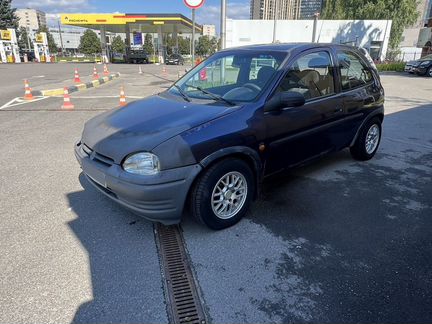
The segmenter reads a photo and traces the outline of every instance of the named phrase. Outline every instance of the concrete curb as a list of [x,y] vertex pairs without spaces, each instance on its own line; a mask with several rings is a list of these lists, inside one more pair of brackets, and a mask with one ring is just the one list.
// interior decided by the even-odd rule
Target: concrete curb
[[[91,88],[97,87],[110,81],[111,81],[116,78],[120,77],[120,73],[112,73],[111,75],[100,78],[98,80],[94,80],[89,82],[70,86],[67,87],[69,92],[70,93],[85,90]],[[64,89],[65,88],[57,88],[59,89],[37,90],[32,91],[32,95],[35,96],[58,96],[63,95]]]

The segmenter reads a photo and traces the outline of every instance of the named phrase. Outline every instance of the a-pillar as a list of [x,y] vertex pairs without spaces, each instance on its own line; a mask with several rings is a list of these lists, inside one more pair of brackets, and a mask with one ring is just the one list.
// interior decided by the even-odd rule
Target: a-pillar
[[106,40],[106,30],[104,25],[103,24],[100,28],[101,45],[102,51],[102,61],[105,63],[109,63],[109,58],[107,45]]

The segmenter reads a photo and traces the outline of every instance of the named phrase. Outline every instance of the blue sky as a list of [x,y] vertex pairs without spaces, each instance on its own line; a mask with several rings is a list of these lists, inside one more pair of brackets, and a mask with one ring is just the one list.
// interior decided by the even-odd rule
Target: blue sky
[[[110,13],[114,12],[127,13],[180,13],[190,18],[191,13],[189,9],[184,5],[183,0],[158,0],[154,1],[146,0],[13,0],[13,6],[20,8],[33,8],[45,11],[48,15],[49,23],[55,21],[59,13],[69,13],[73,12],[78,13]],[[204,6],[197,10],[197,22],[201,24],[214,24],[219,25],[220,4],[220,0],[206,0]],[[227,0],[228,6],[227,14],[229,18],[242,19],[249,19],[250,0]]]

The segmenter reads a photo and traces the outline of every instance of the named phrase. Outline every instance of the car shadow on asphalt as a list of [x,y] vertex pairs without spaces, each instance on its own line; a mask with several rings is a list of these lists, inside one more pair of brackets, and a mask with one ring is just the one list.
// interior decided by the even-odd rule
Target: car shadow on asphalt
[[[247,216],[247,220],[264,227],[275,236],[287,241],[301,237],[310,243],[297,252],[304,262],[303,268],[297,268],[291,259],[277,260],[282,282],[286,275],[295,275],[308,281],[318,282],[323,293],[313,299],[323,317],[314,317],[313,322],[427,322],[432,316],[429,306],[432,302],[432,279],[430,273],[432,244],[430,239],[432,182],[432,136],[429,129],[424,129],[424,121],[432,122],[432,105],[423,105],[386,116],[383,141],[376,157],[370,162],[354,162],[346,150],[327,157],[316,163],[280,174],[265,181],[261,196]],[[83,303],[76,312],[73,323],[90,323],[113,322],[120,323],[155,322],[167,322],[157,253],[154,242],[152,224],[126,211],[97,191],[81,174],[79,179],[84,190],[66,195],[70,205],[77,216],[69,225],[88,253],[94,300]],[[274,290],[275,300],[260,300],[261,296],[255,296],[257,305],[272,318],[275,313],[284,322],[292,321],[292,315],[284,302],[284,291]],[[317,258],[310,254],[314,246],[329,246],[329,255]],[[208,237],[209,230],[203,228],[197,235]]]
[[[336,153],[313,164],[282,173],[267,179],[264,183],[261,196],[252,209],[247,218],[254,223],[263,226],[276,236],[288,242],[299,237],[309,243],[296,253],[305,262],[299,270],[291,259],[279,263],[277,268],[287,275],[296,275],[308,281],[318,281],[323,293],[313,298],[318,308],[324,311],[313,319],[317,322],[427,322],[432,314],[429,306],[432,302],[432,276],[428,270],[432,265],[432,242],[429,237],[432,226],[432,131],[432,105],[428,104],[387,115],[384,122],[383,139],[378,153],[371,161],[359,162],[352,160],[348,150]],[[270,303],[266,301],[261,304],[269,314],[281,314],[288,322],[292,317],[282,303],[275,300]],[[314,257],[314,246],[327,246],[330,252],[323,258]]]
[[77,217],[68,224],[88,253],[93,299],[82,304],[76,312],[73,323],[160,323],[167,322],[158,258],[155,244],[152,224],[118,206],[95,189],[81,172],[79,178],[83,191],[74,192],[67,195],[70,207]]

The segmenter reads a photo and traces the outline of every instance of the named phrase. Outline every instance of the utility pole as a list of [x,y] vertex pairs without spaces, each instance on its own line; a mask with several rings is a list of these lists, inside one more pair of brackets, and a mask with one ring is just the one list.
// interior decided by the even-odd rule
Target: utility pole
[[30,32],[30,28],[28,27],[26,27],[27,35],[27,40],[28,50],[31,51],[32,49],[30,43],[30,36],[31,38]]
[[58,28],[59,34],[61,45],[61,51],[64,56],[64,47],[62,37],[62,33],[61,29],[60,20],[58,20]]
[[225,49],[226,47],[226,0],[221,0],[221,14],[220,29],[220,33],[221,49]]
[[273,43],[276,43],[276,39],[277,23],[277,16],[278,4],[278,0],[274,0],[274,18],[273,35]]
[[315,43],[317,42],[317,36],[318,24],[318,20],[320,15],[319,13],[315,13],[314,15],[313,32],[312,38],[312,42]]

